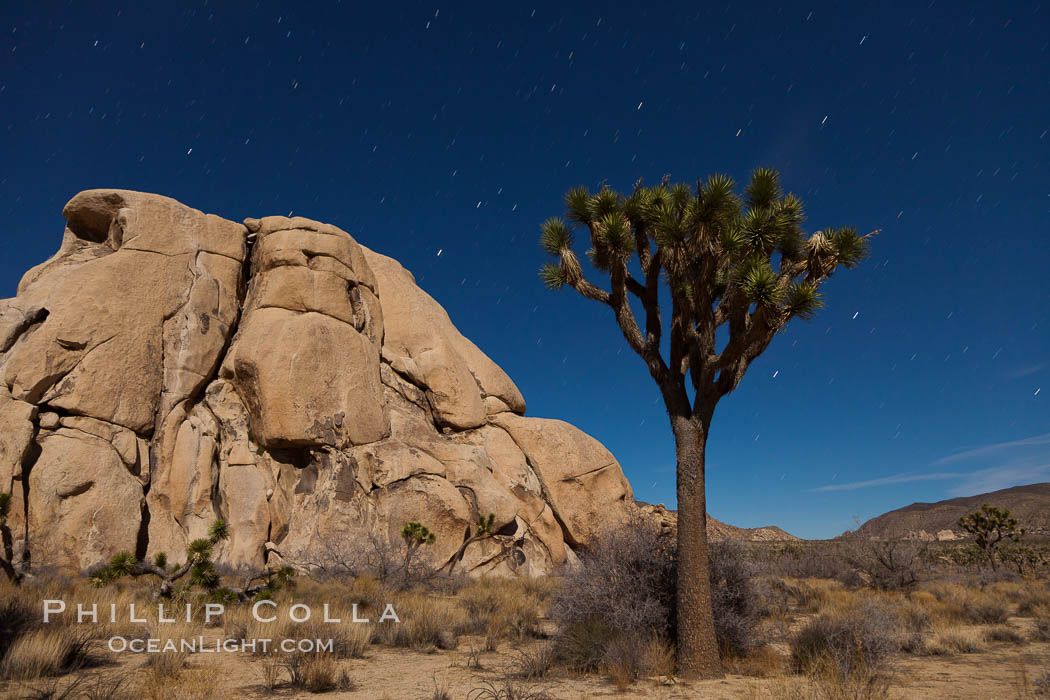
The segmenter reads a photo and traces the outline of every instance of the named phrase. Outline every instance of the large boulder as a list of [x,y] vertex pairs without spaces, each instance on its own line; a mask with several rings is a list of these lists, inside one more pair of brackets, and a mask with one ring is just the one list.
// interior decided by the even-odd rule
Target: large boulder
[[[336,226],[300,217],[272,216],[235,223],[157,195],[119,190],[91,190],[76,195],[64,209],[67,225],[59,252],[24,275],[16,298],[0,301],[0,489],[14,494],[9,525],[20,539],[26,532],[34,563],[85,569],[123,550],[147,557],[163,551],[176,559],[220,517],[228,522],[231,537],[216,548],[216,561],[237,568],[256,568],[281,561],[308,567],[324,562],[345,565],[397,552],[404,523],[422,521],[438,536],[422,553],[436,566],[452,564],[475,575],[540,575],[570,564],[598,531],[623,519],[633,506],[630,487],[612,455],[595,440],[566,423],[524,417],[525,402],[510,377],[456,329],[446,312],[397,261],[365,248]],[[494,533],[478,540],[478,521],[492,514]]]

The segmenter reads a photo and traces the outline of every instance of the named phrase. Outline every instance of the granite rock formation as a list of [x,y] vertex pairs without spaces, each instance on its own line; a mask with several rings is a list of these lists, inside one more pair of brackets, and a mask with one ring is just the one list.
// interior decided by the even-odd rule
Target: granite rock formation
[[613,525],[633,508],[632,491],[615,459],[599,442],[567,423],[524,416],[526,403],[510,378],[454,326],[447,314],[397,261],[367,249],[337,227],[299,217],[273,216],[237,223],[190,208],[163,196],[118,190],[79,192],[63,209],[67,224],[60,249],[52,258],[25,273],[15,298],[0,301],[0,491],[14,495],[9,527],[35,563],[85,569],[120,551],[178,554],[219,516],[229,523],[231,537],[217,549],[217,562],[254,569],[276,561],[309,561],[319,553],[380,537],[394,539],[405,521],[420,520],[438,534],[427,555],[441,565],[457,552],[480,515],[494,514],[497,536],[470,544],[459,567],[472,573],[541,574],[568,563],[602,525]]

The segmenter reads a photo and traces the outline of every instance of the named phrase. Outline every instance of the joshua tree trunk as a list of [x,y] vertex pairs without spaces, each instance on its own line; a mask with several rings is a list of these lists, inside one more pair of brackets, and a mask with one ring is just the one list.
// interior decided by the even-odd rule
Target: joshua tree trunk
[[678,520],[677,529],[677,651],[679,675],[688,678],[717,678],[723,675],[714,628],[709,574],[705,482],[705,454],[707,435],[710,419],[699,419],[689,416],[672,414],[671,421],[676,443]]

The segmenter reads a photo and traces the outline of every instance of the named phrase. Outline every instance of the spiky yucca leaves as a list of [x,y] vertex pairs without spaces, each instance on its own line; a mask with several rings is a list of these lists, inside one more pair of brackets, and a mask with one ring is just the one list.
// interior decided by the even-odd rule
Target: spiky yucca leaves
[[400,535],[410,544],[421,545],[432,545],[436,540],[436,535],[429,530],[425,525],[412,521],[404,524]]
[[1026,534],[1026,529],[1018,527],[1020,522],[1011,515],[1009,509],[1001,509],[984,503],[981,508],[959,519],[958,524],[962,529],[974,536],[975,542],[985,553],[993,570],[997,569],[997,563],[996,552],[1003,539],[1017,541]]
[[162,580],[161,591],[168,593],[172,590],[174,582],[188,574],[190,584],[213,592],[219,585],[220,579],[211,560],[214,546],[229,537],[229,527],[223,519],[216,519],[209,528],[208,537],[194,540],[187,546],[186,561],[181,565],[169,570],[167,554],[162,552],[157,553],[152,562],[137,559],[129,552],[121,552],[113,556],[108,563],[89,572],[89,577],[93,585],[103,586],[125,576],[154,575]]
[[451,576],[457,563],[462,559],[466,550],[472,543],[493,537],[495,534],[495,513],[489,513],[487,517],[479,514],[476,531],[464,540],[457,552],[441,568],[448,565],[449,576]]
[[169,598],[176,590],[176,582],[186,577],[186,581],[178,586],[179,591],[184,592],[195,587],[206,593],[210,600],[221,602],[236,599],[246,600],[251,599],[262,591],[273,592],[288,582],[295,572],[288,567],[283,567],[250,572],[240,589],[221,588],[221,578],[212,560],[215,546],[229,537],[229,527],[225,520],[217,519],[210,525],[207,537],[194,540],[187,545],[185,562],[170,568],[167,555],[162,552],[157,553],[153,561],[139,560],[129,552],[117,553],[109,562],[90,571],[88,576],[92,584],[100,587],[127,576],[136,577],[146,575],[155,576],[160,582],[154,593],[155,597]]
[[[661,392],[674,431],[678,460],[678,499],[679,503],[677,609],[679,672],[689,676],[721,674],[712,618],[706,565],[704,448],[716,403],[737,387],[748,368],[792,318],[811,319],[822,306],[820,285],[840,267],[853,268],[867,255],[869,236],[859,236],[854,228],[828,228],[807,237],[802,228],[806,216],[800,198],[783,192],[777,171],[759,167],[739,196],[732,178],[717,173],[692,186],[663,179],[658,186],[644,186],[640,179],[629,195],[622,195],[604,185],[594,194],[580,186],[566,193],[566,219],[550,218],[541,227],[541,244],[552,259],[539,273],[550,289],[572,288],[585,297],[609,306],[627,343],[643,360]],[[585,228],[592,247],[586,252],[594,268],[608,276],[606,287],[588,282],[572,248],[574,228]],[[670,308],[660,309],[669,296]]]
[[[604,185],[593,195],[586,187],[573,188],[565,195],[566,219],[550,218],[541,227],[541,246],[555,260],[542,266],[539,273],[545,285],[554,290],[572,286],[589,297],[608,302],[610,296],[586,282],[573,249],[573,228],[580,225],[587,230],[592,246],[587,255],[596,269],[612,274],[626,269],[633,255],[645,266],[647,259],[655,258],[674,294],[681,295],[684,329],[689,332],[702,322],[703,312],[694,305],[699,298],[724,311],[715,318],[718,324],[729,322],[730,306],[747,301],[764,308],[764,323],[779,330],[792,318],[810,319],[821,306],[819,285],[839,267],[854,268],[868,253],[869,236],[860,236],[853,227],[829,228],[806,237],[802,229],[805,216],[802,201],[792,193],[784,194],[776,169],[757,168],[739,197],[733,179],[717,173],[691,187],[684,183],[669,184],[667,177],[660,185],[647,187],[639,180],[628,197]],[[639,296],[643,280],[633,280],[628,272],[627,289]]]
[[489,535],[493,534],[494,521],[495,517],[494,513],[489,513],[487,519],[483,516],[479,516],[477,534],[482,535]]
[[819,309],[823,307],[823,302],[817,286],[804,281],[792,283],[788,291],[785,307],[792,315],[805,320],[811,320]]

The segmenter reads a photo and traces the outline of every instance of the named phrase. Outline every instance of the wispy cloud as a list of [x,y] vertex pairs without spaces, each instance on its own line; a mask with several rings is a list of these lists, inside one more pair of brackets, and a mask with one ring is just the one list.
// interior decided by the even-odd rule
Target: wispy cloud
[[962,481],[952,487],[949,493],[953,496],[966,496],[994,491],[1021,485],[1050,480],[1050,463],[1043,464],[1017,464],[980,470],[966,475]]
[[918,474],[912,473],[899,474],[871,480],[862,481],[839,484],[830,484],[815,488],[810,490],[816,492],[845,491],[871,487],[907,483],[911,482],[958,478],[968,476],[964,473],[945,472],[941,473]]
[[995,443],[958,452],[936,460],[933,464],[937,465],[977,458],[986,458],[996,456],[1002,453],[1016,448],[1046,445],[1050,445],[1050,433],[1018,440]]
[[1034,365],[1019,367],[1013,370],[1007,371],[1006,376],[1010,379],[1018,379],[1033,375],[1044,369],[1047,365],[1044,363]]
[[973,460],[980,460],[986,463],[1008,461],[1004,464],[971,471],[943,471],[927,473],[907,472],[874,479],[838,484],[833,483],[810,489],[815,492],[836,492],[925,481],[946,480],[959,480],[948,491],[953,496],[972,495],[1050,479],[1050,450],[1045,448],[1050,445],[1050,433],[1017,440],[1000,442],[962,450],[933,461],[932,466],[936,466]]

